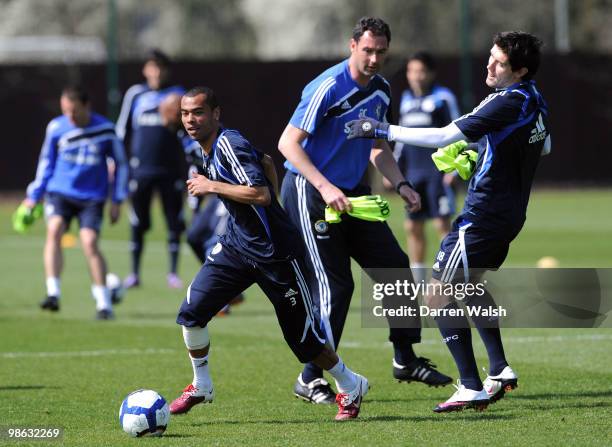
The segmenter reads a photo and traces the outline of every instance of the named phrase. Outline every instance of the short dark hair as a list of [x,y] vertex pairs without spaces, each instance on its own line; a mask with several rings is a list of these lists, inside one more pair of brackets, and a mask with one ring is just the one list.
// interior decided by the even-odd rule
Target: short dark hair
[[384,36],[387,38],[387,42],[390,43],[391,41],[391,34],[389,25],[385,21],[380,18],[368,17],[362,17],[357,23],[354,28],[352,34],[352,38],[357,42],[366,31],[370,31],[373,35],[378,36]]
[[80,85],[70,85],[63,88],[61,95],[66,97],[72,101],[78,101],[84,104],[88,104],[90,99],[88,92]]
[[431,53],[424,51],[418,51],[413,54],[408,58],[407,63],[415,60],[421,62],[428,70],[432,71],[436,71],[436,63]]
[[154,62],[157,66],[162,67],[168,68],[171,64],[171,60],[168,55],[159,49],[153,48],[148,51],[145,58],[145,62]]
[[524,67],[529,70],[521,79],[526,81],[531,80],[537,72],[540,62],[540,50],[542,45],[542,41],[534,35],[525,32],[515,31],[510,31],[506,32],[500,32],[494,35],[493,43],[499,47],[508,57],[512,71],[517,71]]
[[204,86],[197,86],[188,90],[183,96],[190,97],[194,97],[203,94],[206,96],[205,103],[209,106],[211,110],[213,110],[220,106],[219,103],[218,98],[216,94],[211,88]]

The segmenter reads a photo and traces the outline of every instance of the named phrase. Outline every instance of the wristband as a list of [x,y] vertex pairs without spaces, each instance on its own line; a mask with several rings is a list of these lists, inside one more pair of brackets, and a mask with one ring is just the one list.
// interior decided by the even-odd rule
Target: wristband
[[400,181],[395,187],[395,190],[398,195],[400,194],[400,188],[403,186],[407,186],[414,190],[415,189],[413,184],[410,181],[406,180],[402,180],[404,181]]

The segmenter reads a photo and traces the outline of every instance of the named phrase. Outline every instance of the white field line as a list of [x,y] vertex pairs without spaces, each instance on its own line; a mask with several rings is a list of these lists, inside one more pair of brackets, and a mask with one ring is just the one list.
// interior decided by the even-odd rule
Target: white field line
[[0,353],[0,357],[5,358],[46,358],[69,357],[91,357],[112,355],[132,355],[155,354],[164,354],[177,352],[173,349],[162,349],[149,348],[147,349],[110,349],[98,350],[76,351],[41,352],[4,352]]
[[[570,341],[590,341],[595,342],[612,340],[612,334],[595,334],[591,335],[587,334],[580,334],[578,335],[541,336],[509,336],[503,337],[503,342],[514,343],[529,343],[540,342],[544,343]],[[342,343],[340,347],[349,349],[360,348],[372,348],[391,345],[390,341],[380,344],[355,342],[347,341]],[[418,344],[433,345],[442,345],[442,340],[433,340],[427,339],[429,340],[423,340]]]
[[[161,348],[157,349],[153,348],[147,349],[112,349],[77,351],[39,352],[0,352],[0,358],[10,359],[13,358],[46,358],[69,357],[90,357],[103,356],[126,355],[159,354],[165,354],[178,352],[183,350]],[[545,343],[567,341],[588,341],[593,342],[612,341],[612,334],[581,334],[577,335],[541,336],[512,336],[504,337],[504,341],[511,343],[528,343],[541,342]],[[389,342],[381,343],[365,343],[348,341],[341,344],[341,348],[355,349],[358,348],[378,348],[390,344]],[[421,344],[436,345],[438,344],[442,345],[442,342],[437,340],[423,340]]]
[[[0,243],[4,248],[35,247],[40,247],[41,252],[46,238],[39,236],[28,236],[10,235],[0,237]],[[129,252],[128,240],[121,240],[109,239],[107,240],[102,237],[100,242],[102,250]],[[152,240],[147,242],[146,250],[156,252],[166,252],[167,250],[165,241]],[[184,240],[181,244],[181,250],[190,250],[189,246]],[[80,241],[78,241],[78,235],[76,235],[77,239],[77,244],[74,248],[80,249]]]

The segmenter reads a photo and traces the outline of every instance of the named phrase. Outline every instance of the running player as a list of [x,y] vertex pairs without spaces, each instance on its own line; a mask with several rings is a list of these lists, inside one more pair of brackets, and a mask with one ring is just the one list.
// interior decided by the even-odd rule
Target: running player
[[298,231],[290,222],[276,199],[274,166],[270,157],[259,152],[236,130],[222,128],[219,120],[221,111],[215,93],[207,87],[195,87],[185,94],[181,103],[182,120],[187,133],[200,144],[203,150],[205,175],[194,174],[187,182],[189,194],[197,196],[213,193],[218,195],[228,210],[230,218],[226,232],[207,257],[204,264],[190,285],[177,317],[177,323],[181,325],[194,372],[193,380],[170,406],[171,414],[187,413],[195,404],[213,401],[214,391],[209,371],[208,360],[210,343],[207,324],[222,307],[252,284],[257,283],[272,302],[286,342],[301,362],[311,361],[328,371],[334,378],[339,391],[337,420],[355,419],[359,412],[362,398],[369,388],[367,380],[349,369],[329,346],[320,332],[312,308],[310,293],[302,273],[303,248],[299,243]]

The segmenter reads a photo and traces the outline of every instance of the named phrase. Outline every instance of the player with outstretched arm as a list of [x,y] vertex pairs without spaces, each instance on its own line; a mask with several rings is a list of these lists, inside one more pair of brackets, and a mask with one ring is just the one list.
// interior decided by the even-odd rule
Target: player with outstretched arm
[[[539,67],[541,41],[533,35],[522,32],[501,32],[494,36],[487,67],[486,85],[496,89],[470,113],[461,117],[443,128],[409,128],[391,125],[366,118],[351,122],[348,138],[380,138],[412,145],[432,148],[441,147],[461,140],[478,141],[478,159],[474,175],[470,182],[464,208],[453,224],[452,230],[442,243],[433,268],[431,283],[478,282],[483,270],[499,268],[507,255],[511,241],[518,235],[526,219],[526,211],[533,179],[541,156],[550,152],[550,134],[548,128],[548,108],[533,79]],[[443,338],[454,358],[460,373],[460,385],[451,398],[435,407],[436,412],[454,411],[469,407],[482,408],[504,396],[505,392],[516,387],[518,378],[506,360],[498,321],[491,321],[484,317],[472,318],[486,347],[489,359],[489,373],[483,384],[479,375],[473,351],[469,325],[465,316],[450,316],[455,312],[447,312],[448,316],[438,316],[436,320]],[[457,304],[446,296],[426,295],[426,303],[430,308],[456,310]],[[464,301],[466,306],[483,307],[495,305],[492,297],[488,292],[481,296],[476,295]]]

